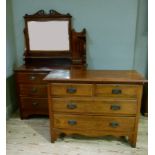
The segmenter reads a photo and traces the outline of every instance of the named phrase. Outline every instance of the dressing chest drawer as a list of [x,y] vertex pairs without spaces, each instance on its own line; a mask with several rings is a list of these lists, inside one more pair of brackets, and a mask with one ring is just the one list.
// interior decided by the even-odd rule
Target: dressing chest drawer
[[[54,142],[58,137],[62,133],[67,135],[78,134],[92,137],[109,135],[116,136],[123,136],[128,137],[128,140],[132,146],[136,146],[137,133],[140,110],[142,91],[143,88],[142,81],[136,82],[132,80],[128,81],[129,77],[123,81],[122,80],[124,76],[124,72],[116,71],[112,72],[106,71],[89,71],[85,70],[80,73],[76,74],[77,70],[76,72],[71,71],[71,75],[76,75],[75,77],[71,77],[67,80],[62,78],[58,79],[51,79],[49,75],[44,79],[48,81],[48,99],[50,120],[51,128],[50,127],[51,135],[51,141]],[[116,80],[115,78],[111,81],[115,74],[117,75]],[[118,80],[118,74],[120,74],[120,81]],[[140,79],[139,75],[136,76]],[[80,77],[77,76],[80,75]]]
[[136,85],[131,85],[115,84],[97,84],[95,87],[95,92],[96,96],[108,97],[115,98],[115,97],[118,98],[118,97],[121,98],[135,98],[135,99],[137,98],[138,88]]
[[80,129],[89,130],[94,130],[97,132],[98,130],[105,131],[121,131],[126,132],[133,131],[134,127],[135,118],[133,117],[114,117],[100,116],[96,116],[88,115],[90,116],[78,115],[66,115],[55,114],[54,117],[54,128],[64,129],[77,130],[82,130]]
[[23,83],[34,84],[35,83],[46,84],[47,82],[43,80],[44,78],[47,74],[48,73],[35,73],[31,72],[33,73],[29,72],[31,73],[27,72],[29,73],[25,72],[27,73],[19,72],[16,74],[16,79],[19,83]]
[[81,112],[85,113],[100,114],[104,113],[111,114],[131,114],[135,115],[137,110],[137,101],[135,100],[121,100],[123,99],[117,100],[110,100],[102,98],[99,99],[95,98],[82,98],[84,99],[72,98],[68,99],[64,98],[52,98],[51,102],[53,110],[53,111],[58,112],[68,112],[81,113]]
[[36,98],[24,97],[20,97],[20,101],[22,110],[25,112],[31,113],[30,112],[34,114],[47,114],[48,108],[48,102],[46,98]]
[[48,73],[46,72],[41,72],[21,71],[17,71],[15,75],[16,75],[17,90],[18,96],[18,102],[20,109],[20,115],[22,119],[25,118],[26,118],[32,115],[48,115],[48,101],[47,96],[48,98],[47,89],[47,82],[43,80]]
[[89,84],[74,84],[76,83],[68,84],[54,83],[53,85],[52,83],[51,92],[52,96],[92,96],[93,92],[93,85]]

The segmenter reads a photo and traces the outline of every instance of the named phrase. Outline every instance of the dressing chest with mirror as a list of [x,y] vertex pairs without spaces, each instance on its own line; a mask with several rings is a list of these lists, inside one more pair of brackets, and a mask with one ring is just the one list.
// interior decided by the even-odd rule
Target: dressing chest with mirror
[[25,64],[15,70],[21,119],[26,118],[32,115],[49,115],[50,121],[50,125],[51,141],[54,142],[61,134],[70,135],[76,134],[94,137],[107,135],[120,136],[127,136],[130,143],[135,147],[136,143],[141,102],[144,79],[138,72],[131,70],[126,71],[108,70],[87,70],[86,65],[86,31],[77,32],[72,29],[71,18],[71,14],[61,14],[55,11],[50,11],[48,15],[42,10],[32,15],[25,15],[25,29],[24,29],[26,49],[25,48],[24,58]]
[[58,68],[61,69],[74,67],[81,68],[86,68],[86,52],[85,48],[86,40],[86,32],[84,28],[81,32],[76,32],[72,27],[71,20],[72,18],[70,14],[62,14],[54,10],[50,10],[48,14],[43,10],[41,10],[36,13],[32,15],[24,15],[25,25],[24,34],[25,38],[25,42],[26,48],[25,46],[24,60],[25,64],[17,68],[15,72],[17,87],[18,101],[20,109],[20,114],[21,118],[26,118],[32,115],[48,115],[47,88],[47,82],[43,80],[48,73],[54,68]]

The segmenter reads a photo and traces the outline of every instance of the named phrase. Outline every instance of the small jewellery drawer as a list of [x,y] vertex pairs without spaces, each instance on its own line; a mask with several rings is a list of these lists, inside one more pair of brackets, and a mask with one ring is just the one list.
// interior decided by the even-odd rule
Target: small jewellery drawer
[[30,98],[22,97],[20,98],[21,104],[21,106],[22,110],[27,111],[32,111],[36,113],[37,112],[41,113],[40,112],[40,110],[43,114],[44,113],[48,114],[48,101],[47,99],[39,98]]
[[57,83],[53,83],[51,86],[51,95],[54,96],[92,96],[93,90],[93,85],[91,84],[71,84]]
[[136,114],[137,108],[136,100],[121,100],[117,101],[113,100],[114,101],[110,100],[92,99],[70,99],[62,98],[64,99],[58,98],[54,98],[53,97],[52,102],[53,111],[58,112],[70,112],[85,113],[107,114]]
[[48,73],[16,73],[17,82],[22,83],[47,83],[47,82],[43,80],[47,74]]
[[96,116],[89,116],[71,115],[66,115],[54,114],[54,128],[70,129],[83,130],[96,130],[119,131],[133,131],[134,127],[135,118],[133,117],[114,117]]
[[137,96],[138,86],[134,85],[122,85],[106,84],[96,84],[95,89],[95,95],[97,96],[110,97],[114,97],[129,98],[137,98]]
[[34,97],[36,96],[41,97],[47,97],[48,96],[47,91],[47,85],[32,85],[28,84],[30,85],[26,84],[21,84],[20,86],[19,84],[20,95],[22,96],[26,96],[31,97],[29,96]]

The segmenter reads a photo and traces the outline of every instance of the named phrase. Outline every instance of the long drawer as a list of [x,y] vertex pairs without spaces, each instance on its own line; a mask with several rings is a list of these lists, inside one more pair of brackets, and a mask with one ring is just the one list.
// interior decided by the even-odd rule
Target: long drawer
[[43,113],[48,114],[48,100],[43,98],[34,98],[22,97],[20,98],[21,106],[22,110],[31,112],[33,111],[34,113],[38,113],[36,112],[41,113],[39,112]]
[[[136,100],[109,100],[92,98],[85,99],[87,98],[79,98],[81,99],[75,98],[77,99],[71,98],[54,98],[50,101],[52,102],[51,104],[53,108],[53,111],[58,112],[70,112],[87,113],[105,114],[136,114],[137,108]],[[52,109],[51,110],[52,112]]]
[[120,85],[114,84],[96,84],[95,89],[95,95],[98,96],[106,97],[125,98],[137,98],[137,96],[138,86],[136,85],[128,85],[118,84]]
[[36,83],[47,83],[47,82],[43,80],[47,74],[48,73],[27,73],[19,72],[21,73],[16,73],[16,78],[18,83],[33,83],[31,84]]
[[19,90],[21,96],[36,97],[45,97],[46,98],[48,96],[47,91],[47,85],[36,85],[32,84],[34,85],[26,84],[21,84],[20,83],[19,88],[20,92]]
[[54,128],[66,129],[75,130],[96,130],[119,131],[133,131],[134,127],[135,119],[134,117],[114,117],[96,116],[90,116],[84,115],[86,116],[76,115],[68,115],[54,114],[54,118],[53,122],[54,124]]
[[61,83],[63,84],[59,83],[53,83],[50,88],[51,88],[51,95],[54,96],[92,96],[93,94],[93,85],[91,84],[67,84]]

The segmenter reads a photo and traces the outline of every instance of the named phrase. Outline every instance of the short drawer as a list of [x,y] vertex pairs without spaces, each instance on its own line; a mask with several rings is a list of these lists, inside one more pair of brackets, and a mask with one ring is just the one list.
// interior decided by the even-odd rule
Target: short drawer
[[114,117],[96,116],[89,116],[71,115],[66,115],[54,114],[54,128],[70,129],[77,130],[96,130],[113,131],[133,131],[134,127],[135,119],[134,117]]
[[138,86],[134,85],[121,85],[105,84],[97,84],[95,87],[95,94],[96,96],[109,97],[113,97],[128,98],[137,98],[137,96]]
[[47,91],[47,85],[34,85],[26,84],[23,84],[19,85],[19,91],[21,96],[24,96],[31,97],[29,96],[34,97],[47,97],[48,96]]
[[43,80],[47,74],[48,73],[25,73],[21,72],[23,73],[16,73],[16,79],[18,83],[47,83],[47,82]]
[[22,110],[30,112],[33,112],[34,114],[38,113],[39,114],[41,113],[48,114],[48,100],[43,98],[31,98],[21,97],[20,100]]
[[53,83],[51,86],[51,95],[54,96],[92,96],[93,92],[93,85],[89,84],[71,84],[57,83]]
[[51,111],[58,112],[74,112],[81,113],[106,114],[136,114],[137,109],[137,105],[136,100],[114,100],[96,99],[85,99],[87,98],[79,99],[74,99],[58,98],[54,98],[50,100],[52,101],[51,102],[53,110],[51,108]]

